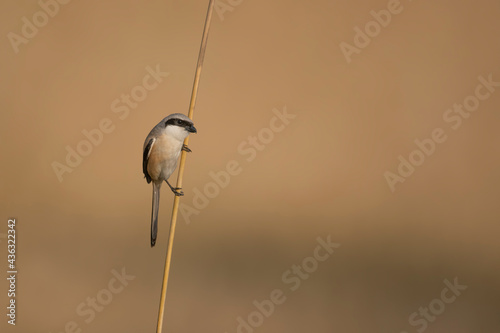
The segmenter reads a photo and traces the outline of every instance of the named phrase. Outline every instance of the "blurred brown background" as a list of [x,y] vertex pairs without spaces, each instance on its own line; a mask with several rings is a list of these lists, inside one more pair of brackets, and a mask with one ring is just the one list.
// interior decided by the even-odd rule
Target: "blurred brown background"
[[[179,217],[165,319],[165,332],[237,332],[237,317],[247,318],[256,308],[252,302],[267,299],[274,288],[283,290],[287,298],[255,332],[415,332],[424,325],[411,326],[409,316],[440,296],[446,278],[469,287],[424,329],[428,332],[498,332],[500,328],[499,246],[499,123],[500,91],[494,92],[455,132],[443,119],[443,112],[474,92],[480,75],[500,81],[500,4],[496,1],[402,1],[403,10],[348,64],[340,48],[341,41],[353,44],[355,29],[374,19],[369,13],[387,8],[387,1],[220,1],[214,15],[194,120],[199,133],[191,136],[182,202],[193,207],[194,192],[213,180],[208,173],[223,170],[231,159],[239,162],[243,171],[188,223]],[[186,113],[208,1],[72,1],[61,8],[16,54],[6,34],[21,34],[24,15],[30,20],[42,7],[35,1],[1,2],[1,116],[0,121],[2,234],[10,216],[18,219],[18,314],[16,327],[8,325],[2,312],[1,332],[65,332],[66,323],[74,321],[81,332],[154,332],[173,196],[165,185],[162,191],[158,244],[153,250],[149,247],[151,188],[144,180],[141,167],[143,141],[154,124],[173,111]],[[397,172],[399,154],[407,157],[416,147],[413,140],[428,138],[440,126],[449,137],[393,194],[383,176],[386,171]],[[74,149],[85,138],[81,131],[95,129],[104,118],[110,118],[115,129],[59,183],[51,163],[65,163],[67,145]],[[281,274],[314,253],[317,237],[327,238],[342,245],[292,292]],[[171,74],[123,119],[111,109],[112,102],[142,82],[149,66]],[[284,110],[296,116],[250,163],[237,147],[270,124],[274,109]],[[136,277],[87,323],[77,308],[109,285],[113,270],[122,271]],[[0,290],[2,309],[7,305],[7,284],[3,282]],[[3,249],[0,270],[6,272],[6,255]]]

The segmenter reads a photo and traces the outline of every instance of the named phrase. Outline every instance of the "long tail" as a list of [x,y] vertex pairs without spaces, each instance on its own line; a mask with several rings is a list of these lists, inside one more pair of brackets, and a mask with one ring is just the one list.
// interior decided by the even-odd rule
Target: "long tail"
[[153,191],[152,206],[151,227],[151,247],[154,247],[156,242],[157,236],[158,224],[158,220],[159,204],[160,194],[161,182],[159,183],[153,182]]

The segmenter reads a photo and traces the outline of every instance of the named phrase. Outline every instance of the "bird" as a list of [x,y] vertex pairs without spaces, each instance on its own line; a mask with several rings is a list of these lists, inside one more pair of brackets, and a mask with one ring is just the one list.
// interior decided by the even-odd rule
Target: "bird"
[[161,120],[150,132],[145,140],[143,150],[143,172],[148,184],[152,183],[153,188],[152,201],[151,228],[151,247],[155,246],[157,237],[159,204],[161,184],[165,181],[176,196],[180,196],[184,195],[181,189],[174,187],[167,181],[176,168],[181,151],[192,152],[185,144],[184,146],[184,141],[190,133],[197,133],[192,120],[184,114],[178,113],[174,113]]

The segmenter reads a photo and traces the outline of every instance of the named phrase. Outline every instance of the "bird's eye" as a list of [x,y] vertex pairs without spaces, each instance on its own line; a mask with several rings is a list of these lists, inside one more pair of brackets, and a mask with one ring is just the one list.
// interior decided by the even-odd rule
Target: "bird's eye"
[[176,122],[177,125],[182,125],[183,121],[179,119],[177,119]]

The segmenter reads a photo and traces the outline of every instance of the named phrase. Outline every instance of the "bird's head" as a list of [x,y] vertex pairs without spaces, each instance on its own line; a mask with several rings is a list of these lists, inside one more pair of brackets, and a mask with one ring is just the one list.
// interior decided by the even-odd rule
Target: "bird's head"
[[170,115],[164,119],[165,130],[167,134],[179,140],[179,141],[183,141],[191,133],[198,133],[194,125],[192,120],[183,114],[176,113],[171,115]]

